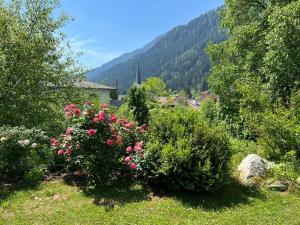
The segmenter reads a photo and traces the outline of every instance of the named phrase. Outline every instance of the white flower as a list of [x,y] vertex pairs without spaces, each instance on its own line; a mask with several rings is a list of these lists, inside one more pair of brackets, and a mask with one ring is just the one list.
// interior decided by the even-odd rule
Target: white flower
[[22,146],[24,146],[24,142],[21,140],[19,140],[18,143],[19,144]]
[[1,137],[0,142],[4,142],[8,140],[6,137]]
[[26,139],[28,140],[24,140],[23,142],[25,146],[29,145],[30,144],[30,140]]
[[36,148],[37,147],[37,143],[33,143],[31,146],[32,148]]

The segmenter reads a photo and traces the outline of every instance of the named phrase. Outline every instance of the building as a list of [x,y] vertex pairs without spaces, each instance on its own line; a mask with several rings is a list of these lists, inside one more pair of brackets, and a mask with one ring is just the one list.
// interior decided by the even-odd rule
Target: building
[[86,90],[94,97],[98,97],[100,102],[103,103],[110,103],[110,92],[114,90],[117,90],[117,87],[112,87],[88,81],[79,81],[74,83],[74,86],[78,88]]

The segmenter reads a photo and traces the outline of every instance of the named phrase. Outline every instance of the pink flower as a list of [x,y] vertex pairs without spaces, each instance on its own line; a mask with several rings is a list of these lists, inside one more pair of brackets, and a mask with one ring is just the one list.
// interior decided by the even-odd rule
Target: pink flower
[[116,139],[117,146],[118,145],[122,145],[123,144],[122,139]]
[[99,113],[98,118],[100,121],[104,121],[106,116],[106,113],[102,111],[102,112]]
[[104,102],[101,106],[102,111],[103,110],[107,110],[107,104],[105,103]]
[[68,127],[66,130],[66,134],[69,135],[72,133],[73,129]]
[[118,145],[122,145],[123,141],[122,143],[122,137],[118,135],[116,137],[116,142]]
[[125,163],[129,163],[131,160],[131,156],[126,156],[128,157],[125,157],[124,161]]
[[137,152],[142,150],[143,149],[139,146],[134,146],[134,151]]
[[67,112],[66,113],[66,117],[69,119],[71,117],[72,113],[69,111]]
[[112,123],[115,123],[117,121],[117,117],[113,114],[112,114],[110,119]]
[[119,119],[118,122],[119,124],[124,125],[128,122],[127,121],[126,119]]
[[60,156],[64,154],[64,152],[61,148],[60,150],[58,150],[57,154]]
[[141,154],[140,152],[139,157],[141,157],[142,159],[143,155],[142,152]]
[[69,149],[68,148],[65,152],[66,155],[71,155],[72,151]]
[[70,111],[70,107],[68,106],[67,106],[64,108],[65,112],[69,112]]
[[107,139],[106,144],[110,146],[113,145],[113,140],[111,139]]
[[50,141],[52,145],[54,143],[57,142],[59,141],[55,138],[51,138]]
[[51,144],[55,147],[58,147],[59,145],[59,141],[57,139],[53,138],[50,139]]
[[143,128],[141,127],[137,127],[136,130],[141,133],[144,133],[145,132]]
[[99,118],[98,117],[94,117],[93,120],[94,123],[98,123],[99,122]]
[[136,170],[137,169],[137,165],[134,163],[130,163],[130,167],[132,170]]
[[127,123],[125,124],[125,128],[129,129],[130,128],[134,125],[132,122]]
[[80,114],[80,109],[79,108],[75,108],[73,111],[75,115],[75,116],[79,116]]
[[126,152],[130,154],[130,152],[131,154],[133,150],[131,146],[130,146],[126,148]]
[[73,109],[77,107],[75,104],[71,104],[67,106],[70,108]]
[[141,146],[143,146],[142,142],[136,142],[135,146],[143,147]]
[[91,136],[94,136],[96,134],[96,130],[94,129],[89,129],[88,133],[90,137]]

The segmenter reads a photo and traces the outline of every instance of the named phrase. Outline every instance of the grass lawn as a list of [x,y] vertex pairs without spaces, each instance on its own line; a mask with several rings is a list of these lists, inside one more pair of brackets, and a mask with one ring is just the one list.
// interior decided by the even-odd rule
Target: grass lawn
[[9,193],[2,190],[0,210],[0,224],[69,224],[152,224],[243,224],[241,225],[275,224],[300,225],[300,195],[264,191],[259,191],[243,188],[236,184],[229,185],[219,192],[213,195],[189,194],[161,194],[157,195],[144,188],[138,184],[122,189],[118,188],[114,188],[107,190],[80,190],[78,187],[66,184],[64,181],[50,181],[41,184],[34,188],[28,189],[21,189]]

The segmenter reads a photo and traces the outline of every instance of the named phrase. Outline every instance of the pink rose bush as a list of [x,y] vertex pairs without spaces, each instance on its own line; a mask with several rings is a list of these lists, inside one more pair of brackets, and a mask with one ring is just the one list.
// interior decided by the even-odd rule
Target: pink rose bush
[[82,171],[87,175],[88,181],[99,183],[106,183],[115,177],[126,174],[130,171],[135,174],[141,170],[141,165],[143,161],[144,152],[143,147],[143,139],[146,129],[146,125],[138,126],[134,122],[128,121],[124,118],[118,119],[116,115],[110,113],[108,106],[103,103],[98,111],[90,102],[87,102],[82,109],[75,104],[71,104],[65,107],[66,116],[69,123],[65,133],[61,134],[59,138],[53,138],[50,140],[53,150],[57,152],[57,157],[64,158],[68,163],[68,167],[75,171]]

